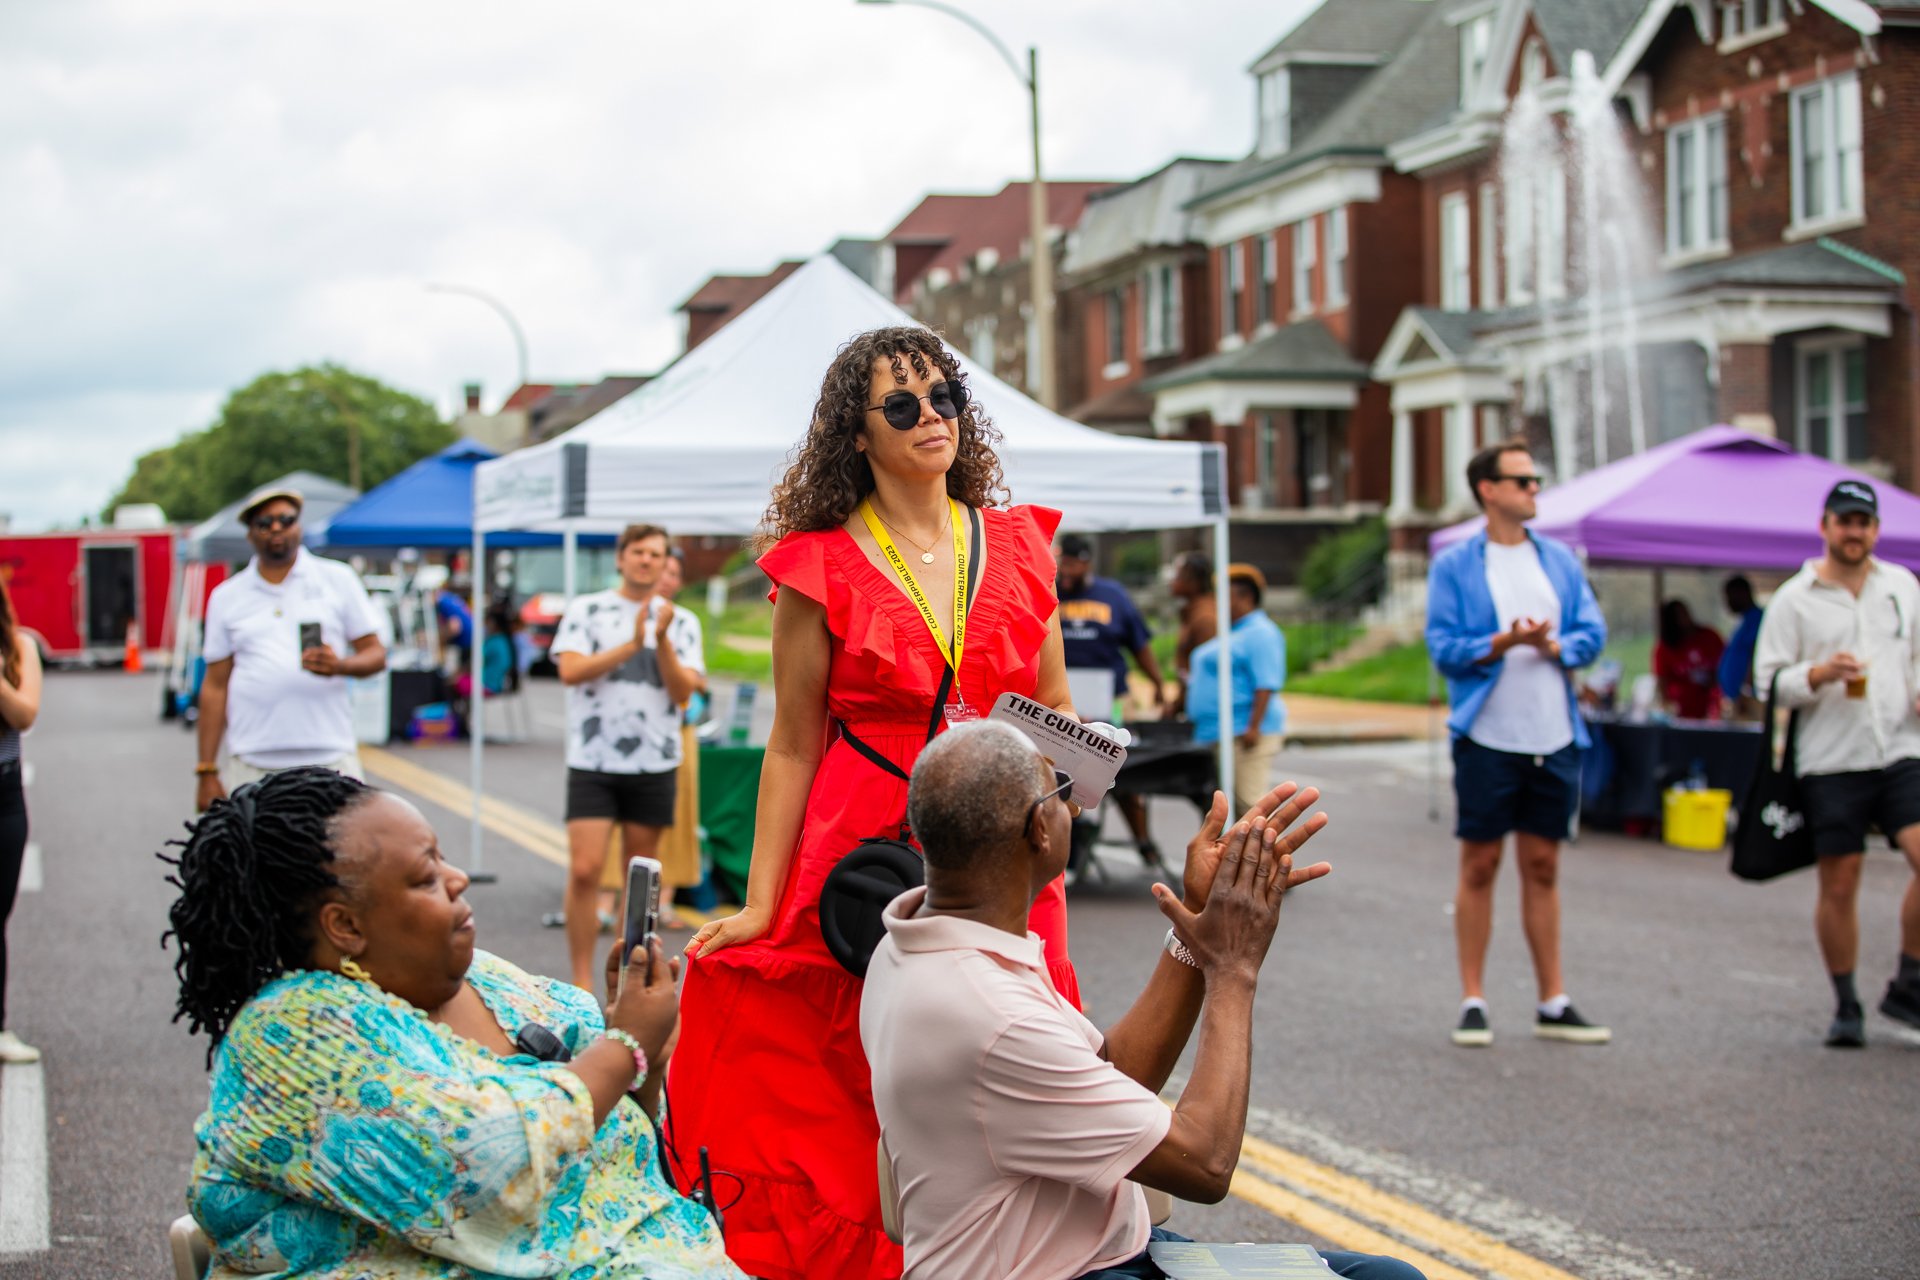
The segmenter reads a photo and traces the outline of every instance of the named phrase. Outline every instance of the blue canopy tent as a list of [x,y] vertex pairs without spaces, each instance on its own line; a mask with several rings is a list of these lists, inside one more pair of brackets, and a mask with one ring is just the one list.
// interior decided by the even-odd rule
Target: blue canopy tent
[[[480,463],[497,457],[496,451],[468,437],[412,465],[338,512],[328,526],[323,545],[327,549],[379,549],[407,547],[452,550],[472,547],[474,472]],[[563,540],[558,533],[489,532],[486,545],[504,547],[560,546]]]

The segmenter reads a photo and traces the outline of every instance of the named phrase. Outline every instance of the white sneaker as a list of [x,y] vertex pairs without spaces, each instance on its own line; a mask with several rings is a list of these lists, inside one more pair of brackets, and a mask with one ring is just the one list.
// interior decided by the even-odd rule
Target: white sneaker
[[17,1064],[28,1064],[40,1061],[41,1053],[38,1049],[25,1043],[12,1031],[0,1031],[0,1063]]

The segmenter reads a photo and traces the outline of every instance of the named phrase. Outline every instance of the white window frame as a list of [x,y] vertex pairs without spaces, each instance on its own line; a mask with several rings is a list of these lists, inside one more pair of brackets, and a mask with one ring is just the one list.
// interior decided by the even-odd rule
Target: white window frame
[[1535,280],[1541,302],[1558,301],[1567,295],[1568,209],[1567,182],[1564,164],[1555,158],[1547,163],[1542,174],[1544,180],[1538,188],[1538,225],[1536,235],[1537,261]]
[[[1847,419],[1850,414],[1868,415],[1871,391],[1864,369],[1861,381],[1866,397],[1857,403],[1847,400],[1846,377],[1847,357],[1856,355],[1864,362],[1867,344],[1859,335],[1841,335],[1804,340],[1796,345],[1793,390],[1797,448],[1812,454],[1811,419],[1818,414],[1827,417],[1827,449],[1820,455],[1838,463],[1854,465],[1870,460],[1870,442],[1861,456],[1849,456]],[[1825,363],[1828,382],[1827,404],[1817,406],[1811,403],[1812,370],[1816,363]],[[1870,420],[1865,431],[1871,432]]]
[[1341,206],[1328,213],[1327,232],[1328,247],[1325,274],[1325,287],[1327,310],[1338,310],[1349,303],[1346,275],[1349,253],[1349,213],[1347,207]]
[[1727,121],[1723,113],[1712,113],[1669,129],[1666,146],[1666,252],[1672,259],[1691,258],[1725,252],[1729,249],[1728,230],[1729,183]]
[[1537,215],[1534,191],[1538,175],[1513,173],[1505,186],[1505,223],[1502,244],[1506,288],[1505,299],[1508,306],[1528,304],[1533,300],[1537,266],[1536,231]]
[[1499,306],[1500,260],[1498,225],[1498,194],[1496,184],[1484,181],[1478,188],[1477,230],[1480,260],[1479,264],[1478,295],[1480,308],[1491,309]]
[[[1790,96],[1792,220],[1788,233],[1795,238],[1840,225],[1856,223],[1864,219],[1864,179],[1860,83],[1857,72],[1850,71],[1795,90]],[[1808,138],[1807,107],[1816,102],[1820,108],[1814,125],[1815,138]],[[1809,160],[1820,165],[1815,175],[1809,178]],[[1820,144],[1818,153],[1809,153],[1810,142]]]
[[1282,154],[1290,148],[1290,70],[1283,66],[1260,75],[1257,80],[1257,119],[1256,123],[1257,153],[1263,157]]
[[1180,346],[1180,269],[1174,263],[1160,263],[1149,266],[1143,274],[1142,341],[1143,359],[1177,353]]
[[1277,281],[1277,233],[1270,231],[1256,237],[1256,261],[1255,328],[1271,328],[1275,321],[1275,297]]
[[1721,0],[1718,6],[1721,21],[1718,51],[1725,53],[1748,47],[1782,35],[1787,31],[1786,0]]
[[1278,414],[1270,410],[1259,412],[1254,416],[1255,442],[1256,484],[1265,506],[1279,506],[1278,483],[1280,474]]
[[1467,192],[1461,190],[1442,195],[1439,205],[1439,306],[1445,311],[1462,312],[1472,310],[1472,295],[1470,215]]
[[1106,341],[1104,354],[1106,358],[1102,373],[1103,378],[1110,380],[1124,375],[1130,371],[1126,353],[1126,302],[1124,286],[1117,286],[1107,291],[1105,298]]
[[1482,77],[1491,52],[1492,33],[1495,14],[1491,11],[1477,15],[1463,23],[1459,28],[1460,80],[1458,100],[1462,107],[1470,105],[1475,86]]
[[969,359],[987,373],[995,373],[996,364],[997,314],[985,313],[970,318],[966,323],[966,327]]
[[1222,293],[1222,341],[1240,338],[1241,332],[1244,293],[1246,287],[1244,242],[1234,240],[1226,246],[1223,263],[1224,279]]
[[1317,232],[1317,217],[1309,217],[1294,225],[1292,237],[1292,317],[1311,316],[1315,310],[1312,288],[1312,275],[1318,259]]

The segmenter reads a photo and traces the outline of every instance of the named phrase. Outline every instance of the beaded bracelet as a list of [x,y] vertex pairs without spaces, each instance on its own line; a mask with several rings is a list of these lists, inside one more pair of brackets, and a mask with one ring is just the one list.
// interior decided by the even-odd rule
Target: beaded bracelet
[[1200,968],[1199,962],[1193,954],[1177,937],[1173,930],[1169,929],[1166,936],[1165,949],[1175,959],[1183,964],[1196,969]]
[[603,1038],[621,1045],[632,1052],[636,1068],[636,1084],[645,1080],[648,1074],[648,1058],[643,1048],[635,1037],[623,1031],[610,1028],[603,1032]]

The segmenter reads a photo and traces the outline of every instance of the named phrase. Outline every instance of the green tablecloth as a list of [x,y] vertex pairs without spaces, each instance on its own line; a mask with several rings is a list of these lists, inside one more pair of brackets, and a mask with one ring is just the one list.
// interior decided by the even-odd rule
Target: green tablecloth
[[764,748],[703,746],[699,751],[700,785],[700,822],[705,829],[715,885],[723,898],[735,903],[744,902],[753,841],[759,782]]

